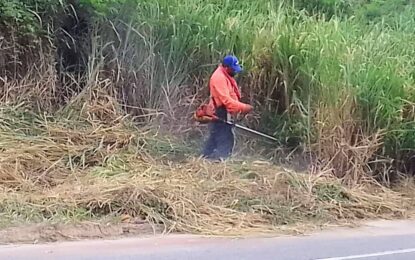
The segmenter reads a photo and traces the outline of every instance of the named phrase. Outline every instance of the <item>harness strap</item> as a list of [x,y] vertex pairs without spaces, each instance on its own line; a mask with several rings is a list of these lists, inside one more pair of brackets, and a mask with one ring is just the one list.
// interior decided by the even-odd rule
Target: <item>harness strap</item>
[[211,98],[213,102],[213,104],[216,110],[218,107],[216,102],[214,98],[215,97],[211,97]]

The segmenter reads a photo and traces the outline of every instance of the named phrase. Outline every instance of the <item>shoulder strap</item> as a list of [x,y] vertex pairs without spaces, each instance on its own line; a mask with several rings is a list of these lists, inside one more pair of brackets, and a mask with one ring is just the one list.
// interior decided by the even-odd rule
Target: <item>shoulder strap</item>
[[208,87],[210,95],[210,98],[212,101],[215,109],[218,107],[216,102],[212,95],[211,96],[210,85],[210,79],[208,82]]
[[216,102],[214,98],[212,97],[211,97],[214,107],[217,108],[218,107]]

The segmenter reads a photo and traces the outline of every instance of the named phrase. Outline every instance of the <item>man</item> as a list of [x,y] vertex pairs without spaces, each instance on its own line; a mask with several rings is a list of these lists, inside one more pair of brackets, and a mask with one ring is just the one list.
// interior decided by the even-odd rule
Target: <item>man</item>
[[[232,116],[241,113],[247,113],[252,110],[252,106],[244,103],[240,102],[241,96],[240,91],[234,78],[237,74],[242,72],[242,69],[236,56],[228,55],[223,60],[211,77],[209,85],[211,99],[210,100],[215,108],[215,113],[220,119],[230,121]],[[208,159],[221,160],[227,159],[232,154],[234,146],[234,137],[233,128],[231,125],[218,121],[214,121],[210,123],[210,135],[203,150],[203,157]]]

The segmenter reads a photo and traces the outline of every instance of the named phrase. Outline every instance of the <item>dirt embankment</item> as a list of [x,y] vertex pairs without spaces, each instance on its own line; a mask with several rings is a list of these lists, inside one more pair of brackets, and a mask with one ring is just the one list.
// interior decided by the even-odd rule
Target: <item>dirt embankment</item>
[[92,239],[106,239],[132,237],[150,235],[163,232],[161,228],[144,223],[140,224],[129,223],[109,224],[88,223],[76,224],[48,224],[27,225],[18,227],[7,228],[0,231],[0,244],[17,244],[22,243],[26,244],[31,243],[38,243],[79,240]]

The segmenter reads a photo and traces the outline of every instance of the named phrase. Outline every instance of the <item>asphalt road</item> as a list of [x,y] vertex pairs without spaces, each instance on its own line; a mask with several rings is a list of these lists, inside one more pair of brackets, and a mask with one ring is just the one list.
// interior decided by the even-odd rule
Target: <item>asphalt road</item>
[[0,259],[18,260],[23,259],[55,259],[64,260],[68,259],[87,260],[97,259],[110,260],[144,259],[153,260],[185,260],[189,259],[204,260],[222,259],[231,260],[264,260],[273,259],[300,260],[339,260],[354,259],[409,260],[415,259],[415,221],[399,221],[387,222],[370,222],[365,227],[357,229],[338,229],[306,236],[296,237],[261,238],[230,239],[222,238],[205,238],[183,235],[176,235],[116,240],[67,242],[61,243],[38,245],[10,245],[0,246]]

